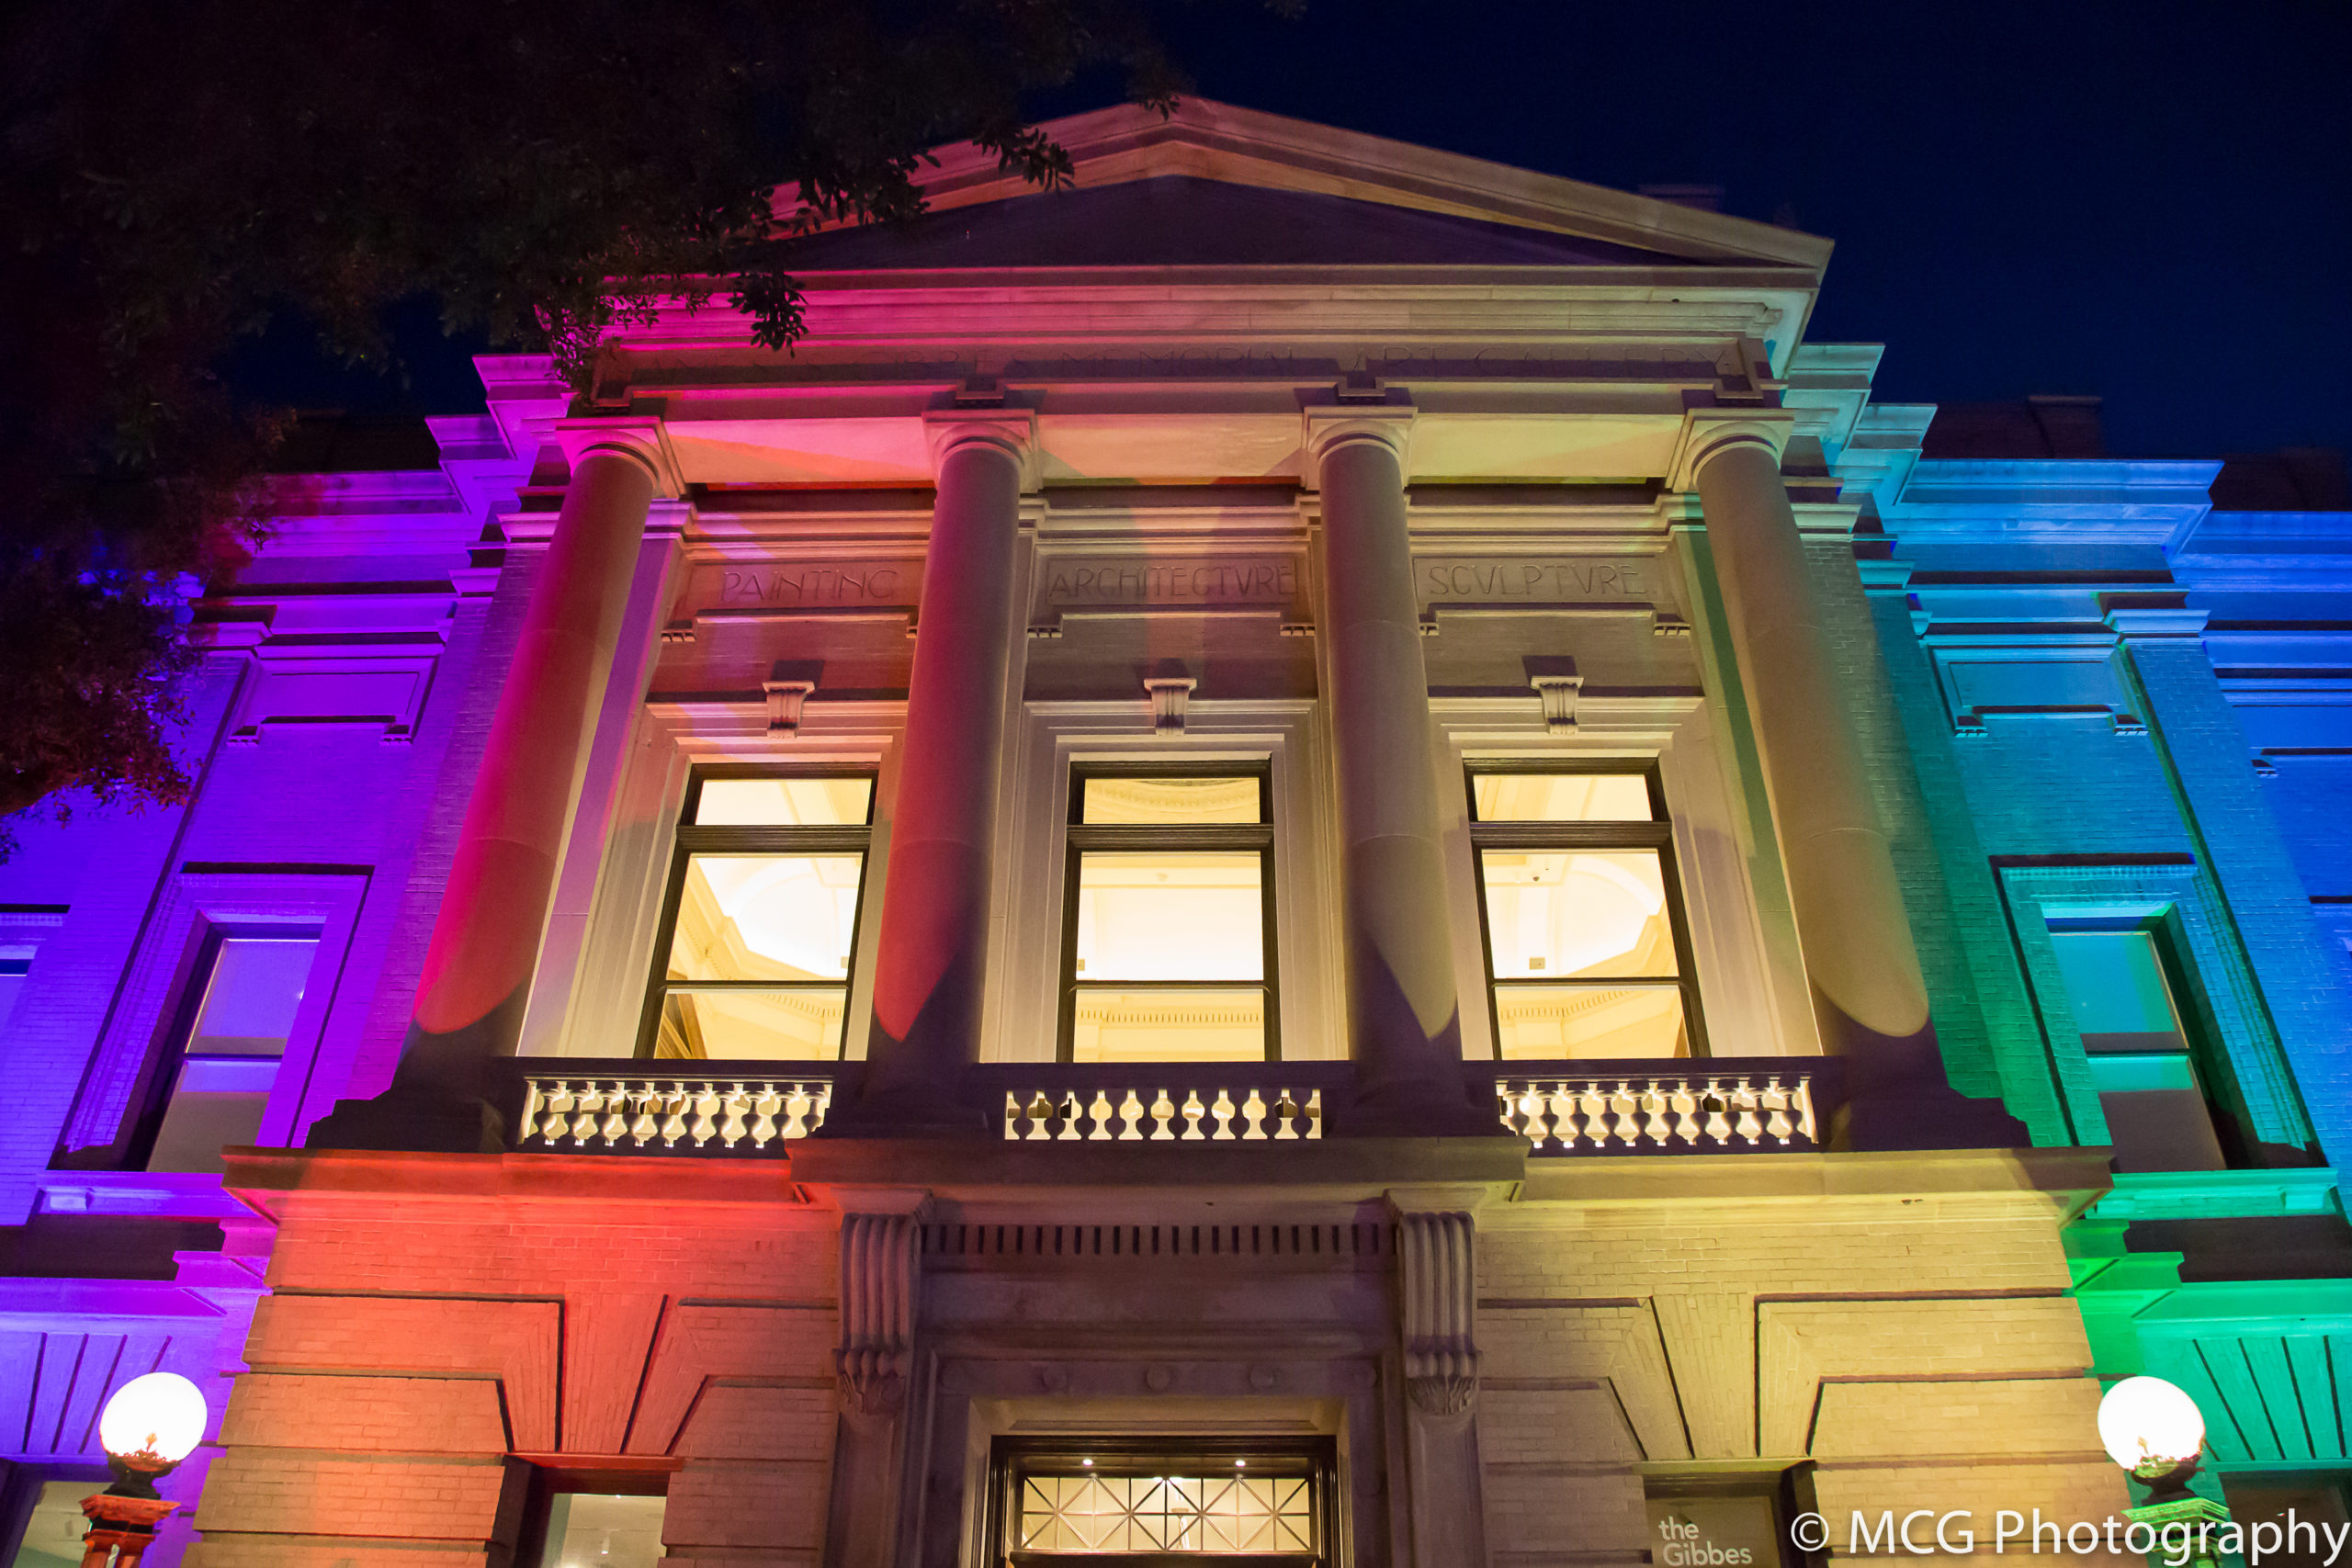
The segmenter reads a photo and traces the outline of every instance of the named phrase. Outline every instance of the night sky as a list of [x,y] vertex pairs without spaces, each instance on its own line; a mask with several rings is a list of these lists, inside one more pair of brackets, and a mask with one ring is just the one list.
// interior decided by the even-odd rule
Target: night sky
[[[1487,0],[1310,0],[1304,17],[1286,21],[1230,3],[1200,3],[1170,36],[1206,96],[1625,189],[1650,183],[1721,185],[1725,211],[1800,227],[1838,241],[1811,339],[1886,343],[1880,399],[1964,403],[2056,391],[2103,394],[2110,451],[2130,456],[2188,456],[2352,442],[2352,9],[2346,0],[2196,5],[2045,3],[1938,6],[1892,0],[1731,5],[1524,3]],[[304,400],[376,412],[452,412],[481,406],[464,352],[408,332],[413,383],[406,390],[300,375],[283,340],[255,356],[248,379]],[[1048,115],[1102,105],[1116,85],[1088,82],[1039,107]]]

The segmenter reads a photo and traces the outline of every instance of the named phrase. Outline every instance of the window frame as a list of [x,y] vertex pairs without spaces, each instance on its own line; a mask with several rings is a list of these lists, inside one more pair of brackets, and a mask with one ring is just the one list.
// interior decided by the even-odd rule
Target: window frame
[[[225,944],[231,940],[309,941],[314,944],[304,995],[317,983],[329,933],[322,925],[207,919],[198,935],[195,959],[172,1004],[164,1048],[154,1055],[147,1080],[129,1122],[123,1168],[147,1171],[175,1094],[196,1026],[215,977],[215,970]],[[300,1009],[285,1049],[278,1056],[256,1139],[266,1134],[271,1110],[280,1104],[280,1091],[302,1035]]]
[[529,1463],[524,1487],[524,1505],[512,1559],[514,1568],[535,1568],[545,1562],[553,1501],[560,1495],[663,1496],[665,1516],[672,1475],[679,1469],[678,1461],[671,1460],[610,1470],[533,1461]]
[[[879,791],[878,769],[865,763],[819,763],[782,767],[759,762],[699,765],[691,773],[679,811],[633,1058],[653,1061],[664,1001],[672,985],[667,971],[688,869],[696,853],[817,854],[854,852],[861,857],[861,868],[844,976],[841,982],[699,981],[680,984],[690,989],[759,991],[841,989],[847,1006],[855,994],[867,900],[873,890],[873,837]],[[852,778],[865,778],[869,785],[865,822],[858,826],[761,825],[695,825],[704,784],[709,780]],[[852,1032],[845,1017],[840,1045],[831,1062],[846,1059]]]
[[[984,1524],[984,1561],[989,1568],[1087,1568],[1090,1564],[1196,1562],[1208,1568],[1219,1563],[1312,1563],[1314,1568],[1334,1568],[1345,1561],[1336,1441],[1331,1436],[1244,1438],[1202,1435],[1159,1439],[1131,1436],[1081,1436],[995,1437],[989,1448]],[[1107,1458],[1114,1470],[1148,1465],[1155,1469],[1193,1468],[1225,1473],[1234,1457],[1263,1457],[1303,1463],[1309,1469],[1318,1540],[1311,1560],[1293,1554],[1197,1553],[1134,1554],[1017,1551],[1008,1539],[1019,1516],[1018,1488],[1024,1461],[1075,1456]]]
[[[2109,1116],[2108,1096],[2135,1092],[2099,1087],[2099,1064],[2177,1056],[2186,1064],[2194,1089],[2201,1101],[2225,1170],[2259,1168],[2250,1119],[2240,1100],[2227,1053],[2216,1044],[2216,1031],[2209,1025],[2211,1005],[2182,936],[2179,908],[2168,903],[2153,908],[2051,905],[2042,908],[2042,940],[2055,957],[2057,936],[2069,933],[2136,934],[2145,937],[2177,1027],[2179,1050],[2092,1049],[2074,1013],[2075,1000],[2062,964],[2055,965],[2060,983],[2059,1003],[2064,1007],[2103,1119],[2108,1145],[2114,1145],[2114,1126]],[[2155,1168],[2197,1170],[2205,1167]]]
[[[1646,850],[1657,853],[1677,967],[1674,982],[1679,993],[1691,1061],[1710,1056],[1688,915],[1673,845],[1674,824],[1655,759],[1534,757],[1470,759],[1464,762],[1464,818],[1471,850],[1471,886],[1478,920],[1480,953],[1493,1061],[1506,1061],[1498,1005],[1491,936],[1483,856],[1486,850]],[[1560,774],[1639,776],[1645,783],[1653,816],[1649,821],[1489,822],[1479,819],[1476,787],[1480,775],[1538,775]],[[1587,981],[1542,982],[1599,988],[1612,984],[1658,984],[1663,976],[1608,976]]]
[[[1221,761],[1171,760],[1146,761],[1079,761],[1071,763],[1066,821],[1061,943],[1057,979],[1056,1062],[1074,1065],[1076,1004],[1081,985],[1075,972],[1082,856],[1089,852],[1148,852],[1156,851],[1256,852],[1260,859],[1263,1008],[1263,1061],[1281,1061],[1275,825],[1271,761]],[[1088,780],[1094,779],[1256,779],[1261,820],[1255,824],[1088,824],[1082,821]],[[1135,988],[1236,991],[1251,983],[1227,981],[1152,981],[1131,983]]]

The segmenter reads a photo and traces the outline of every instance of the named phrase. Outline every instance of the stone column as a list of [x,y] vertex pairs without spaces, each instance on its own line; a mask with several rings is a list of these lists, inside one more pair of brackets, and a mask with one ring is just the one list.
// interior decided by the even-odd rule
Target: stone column
[[1034,421],[1023,414],[942,416],[933,428],[939,478],[922,591],[906,725],[889,831],[866,1077],[860,1100],[835,1126],[866,1132],[892,1124],[987,1130],[986,1111],[959,1103],[963,1070],[978,1059],[1007,678],[1019,610],[1013,593],[1020,511]]
[[1695,484],[1770,800],[1822,1048],[1846,1061],[1846,1106],[1835,1135],[1855,1147],[1944,1147],[2007,1145],[2023,1141],[2023,1130],[1993,1101],[1968,1101],[1951,1089],[1943,1076],[1926,987],[1894,863],[1837,668],[1836,649],[1812,585],[1804,544],[1778,468],[1786,417],[1741,415],[1693,423],[1678,469],[1678,489]]
[[588,425],[568,428],[571,479],[494,712],[429,944],[398,1072],[390,1090],[374,1101],[346,1102],[315,1126],[311,1145],[492,1150],[503,1146],[503,1113],[484,1098],[483,1065],[515,1050],[560,863],[564,836],[622,623],[640,543],[659,480],[658,437],[642,428]]
[[1403,457],[1412,411],[1399,407],[1310,418],[1308,446],[1321,492],[1321,608],[1318,617],[1338,795],[1350,1052],[1357,1075],[1357,1101],[1347,1125],[1360,1131],[1454,1135],[1497,1132],[1493,1117],[1472,1105],[1465,1092],[1436,781],[1430,760],[1431,724],[1407,523]]

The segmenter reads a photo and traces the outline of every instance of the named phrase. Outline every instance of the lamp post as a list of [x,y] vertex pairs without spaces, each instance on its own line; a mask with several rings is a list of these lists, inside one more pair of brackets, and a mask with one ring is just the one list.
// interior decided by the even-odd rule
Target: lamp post
[[2158,1377],[2134,1376],[2116,1383],[2102,1398],[2097,1420],[2102,1445],[2114,1461],[2150,1490],[2146,1502],[2124,1510],[2128,1520],[2146,1524],[2160,1534],[2169,1525],[2179,1524],[2188,1531],[2188,1568],[2217,1568],[2219,1558],[2207,1543],[2209,1528],[2231,1522],[2224,1505],[2188,1491],[2188,1483],[2199,1467],[2206,1429],[2201,1413],[2187,1392]]
[[177,1506],[159,1495],[153,1483],[187,1457],[202,1438],[208,1416],[202,1395],[191,1382],[175,1373],[154,1372],[131,1380],[111,1396],[100,1416],[99,1436],[116,1482],[104,1492],[85,1499],[81,1508],[92,1525],[85,1537],[82,1568],[136,1568],[154,1539],[156,1528]]

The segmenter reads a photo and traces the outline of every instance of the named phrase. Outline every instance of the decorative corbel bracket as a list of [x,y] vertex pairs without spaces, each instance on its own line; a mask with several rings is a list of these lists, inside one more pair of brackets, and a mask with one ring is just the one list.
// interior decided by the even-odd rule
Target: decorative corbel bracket
[[1577,728],[1577,708],[1583,681],[1570,659],[1528,659],[1529,684],[1540,696],[1547,733],[1557,735],[1573,734]]
[[[841,1340],[835,1354],[841,1401],[844,1412],[868,1417],[894,1416],[905,1403],[919,1312],[921,1218],[929,1194],[899,1189],[842,1195],[839,1303]],[[891,1206],[876,1213],[878,1203]]]
[[[1409,1399],[1421,1415],[1441,1419],[1466,1418],[1476,1407],[1480,1357],[1475,1340],[1475,1219],[1469,1208],[1426,1206],[1421,1196],[1404,1192],[1389,1193],[1397,1225],[1396,1249],[1404,1376]],[[1437,1205],[1462,1197],[1461,1193],[1430,1194]]]
[[1184,733],[1188,698],[1199,682],[1190,676],[1151,676],[1142,681],[1152,705],[1155,735],[1176,736]]

